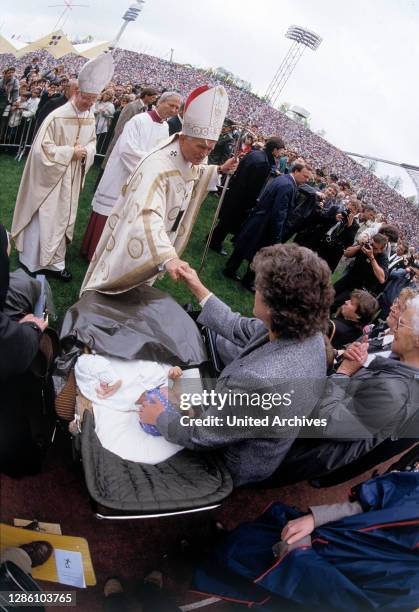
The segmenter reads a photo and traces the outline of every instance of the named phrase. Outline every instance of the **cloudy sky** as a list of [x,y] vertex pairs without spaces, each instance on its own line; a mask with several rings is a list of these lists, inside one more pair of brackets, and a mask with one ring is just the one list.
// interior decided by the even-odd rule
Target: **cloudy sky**
[[[419,165],[419,80],[416,75],[419,64],[418,30],[419,26],[419,0],[260,0],[146,0],[138,22],[129,25],[121,42],[124,47],[168,58],[173,47],[175,61],[202,66],[223,66],[252,83],[253,89],[263,94],[291,43],[284,35],[289,25],[294,24],[309,28],[324,39],[317,52],[306,51],[282,93],[281,99],[306,108],[311,114],[311,125],[314,130],[324,129],[328,140],[342,149],[396,161]],[[129,0],[73,0],[75,4],[86,4],[90,6],[73,9],[65,21],[64,30],[67,34],[91,35],[100,40],[113,38],[120,26],[122,13]],[[21,0],[13,5],[13,13],[3,9],[0,18],[0,33],[5,35],[20,34],[23,40],[43,36],[55,26],[63,8],[50,6],[63,4],[63,0]],[[404,194],[415,193],[412,184],[403,171]],[[379,167],[382,173],[397,174],[395,167]]]

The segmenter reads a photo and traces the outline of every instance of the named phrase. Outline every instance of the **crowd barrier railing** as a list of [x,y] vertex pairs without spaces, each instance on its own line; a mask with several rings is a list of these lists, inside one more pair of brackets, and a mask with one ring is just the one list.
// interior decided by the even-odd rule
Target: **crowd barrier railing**
[[[15,153],[15,159],[20,162],[25,154],[30,150],[35,133],[36,121],[36,117],[27,118],[22,116],[22,111],[12,111],[0,117],[0,151],[11,150]],[[113,127],[101,138],[98,138],[97,143],[96,155],[95,156],[97,160],[103,160],[113,136]]]
[[34,117],[24,117],[22,110],[17,109],[13,111],[5,111],[0,118],[0,148],[4,150],[11,150],[16,152],[15,159],[20,161],[28,144],[30,147],[30,141],[32,137],[34,124]]

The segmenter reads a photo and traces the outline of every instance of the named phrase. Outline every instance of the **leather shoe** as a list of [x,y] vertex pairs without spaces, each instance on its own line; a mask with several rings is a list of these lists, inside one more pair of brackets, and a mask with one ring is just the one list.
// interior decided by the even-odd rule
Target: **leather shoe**
[[62,281],[65,282],[69,282],[72,280],[73,276],[71,272],[70,272],[66,269],[64,269],[57,274],[57,278]]
[[104,589],[103,590],[105,597],[108,597],[115,594],[123,593],[124,591],[123,586],[119,578],[117,577],[112,577],[107,579],[104,585]]
[[225,268],[222,270],[222,274],[226,277],[233,280],[240,281],[241,281],[241,279],[236,273],[231,271],[227,268]]
[[44,274],[50,277],[55,278],[64,282],[69,282],[71,281],[73,277],[70,271],[65,268],[64,270],[58,271],[49,270],[45,269],[46,270],[40,270],[39,273]]
[[244,282],[242,281],[241,283],[244,288],[249,291],[253,293],[257,292],[256,291],[255,287],[253,283]]
[[19,546],[30,556],[32,567],[36,567],[41,565],[45,563],[50,557],[52,555],[53,549],[52,545],[46,541],[33,541],[33,542]]
[[210,244],[209,247],[210,249],[223,256],[227,256],[228,254],[226,250],[220,245],[214,245]]

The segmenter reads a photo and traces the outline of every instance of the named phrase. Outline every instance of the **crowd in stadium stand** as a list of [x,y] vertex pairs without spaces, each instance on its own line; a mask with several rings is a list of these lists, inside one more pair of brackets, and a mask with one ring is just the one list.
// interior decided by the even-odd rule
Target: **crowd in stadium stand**
[[[418,602],[417,510],[419,501],[419,291],[418,214],[414,206],[330,143],[245,91],[226,85],[230,100],[229,122],[220,120],[218,145],[195,139],[212,166],[200,172],[233,173],[209,247],[222,256],[226,235],[234,235],[234,250],[222,273],[255,293],[252,319],[232,312],[183,260],[150,255],[150,265],[140,265],[142,240],[117,230],[129,224],[156,249],[152,232],[175,235],[184,211],[179,207],[169,231],[137,220],[167,207],[169,187],[162,188],[162,174],[173,175],[180,203],[193,194],[185,188],[198,179],[167,171],[167,160],[196,163],[181,146],[190,139],[186,129],[176,142],[163,143],[168,153],[154,169],[156,151],[135,167],[128,196],[117,187],[115,222],[110,239],[102,240],[96,253],[122,245],[119,262],[131,257],[135,270],[121,291],[103,275],[111,291],[89,287],[64,318],[59,368],[53,369],[58,346],[55,333],[48,327],[48,312],[53,312],[50,289],[22,270],[9,274],[12,239],[0,223],[0,375],[3,407],[0,411],[0,473],[13,478],[39,474],[50,439],[68,432],[75,436],[73,455],[79,463],[79,445],[87,482],[101,484],[101,500],[112,500],[108,507],[132,516],[137,501],[142,518],[209,509],[207,482],[229,496],[229,485],[271,489],[308,480],[324,486],[342,483],[399,456],[388,471],[351,490],[350,502],[310,506],[304,514],[279,502],[269,506],[262,517],[230,532],[218,521],[195,541],[179,537],[181,552],[175,570],[195,569],[194,590],[245,603],[260,602],[310,604],[312,609],[353,609],[358,600],[370,608],[413,610]],[[21,185],[32,176],[31,160],[55,131],[73,113],[70,145],[56,147],[69,150],[67,201],[70,213],[82,186],[81,159],[105,153],[123,106],[133,101],[134,115],[126,123],[157,115],[159,127],[167,116],[180,122],[181,96],[211,79],[203,71],[119,49],[115,78],[102,89],[109,72],[96,90],[82,89],[83,74],[74,82],[85,59],[65,56],[59,64],[44,52],[16,62],[8,55],[0,58],[5,77],[0,82],[0,144],[9,147],[6,135],[14,134],[13,147],[26,136],[33,145]],[[186,428],[176,399],[164,385],[182,376],[182,369],[168,363],[208,365],[200,330],[179,304],[134,274],[141,270],[170,273],[168,265],[179,266],[172,279],[182,284],[201,307],[197,323],[206,328],[216,381],[215,396]],[[34,250],[32,269],[18,256],[31,273],[38,272],[41,206],[53,193],[55,210],[63,211],[66,195],[49,157],[43,174],[33,174],[34,189],[23,189],[32,208],[39,184],[45,189],[35,218],[39,240],[26,240]],[[51,543],[40,540],[2,551],[0,559],[0,592],[8,570],[30,573],[53,555]],[[143,610],[180,610],[166,598],[161,571],[146,576],[140,595]],[[104,583],[105,611],[128,610],[122,583],[114,576]],[[86,95],[97,119],[85,119],[86,145],[81,146],[81,124],[77,98]],[[69,283],[73,278],[64,267],[39,268],[40,273]],[[266,426],[252,415],[269,414],[282,422]],[[176,100],[165,116],[160,109],[165,99]],[[243,260],[249,263],[244,279],[236,275]],[[280,562],[290,580],[274,576]],[[161,544],[155,532],[150,537],[156,554]],[[228,428],[215,421],[223,408]],[[306,415],[322,435],[313,436]],[[337,281],[330,272],[347,266]],[[237,123],[249,129],[238,139]],[[237,142],[239,162],[230,157]],[[64,225],[63,244],[71,241]],[[45,119],[61,105],[64,111]],[[257,500],[259,488],[249,492]],[[310,580],[299,580],[304,570]]]
[[[311,163],[314,168],[323,168],[349,182],[355,192],[361,195],[362,201],[375,204],[388,222],[397,224],[404,236],[414,241],[419,234],[419,217],[416,207],[358,163],[321,137],[260,100],[255,94],[226,85],[230,101],[229,116],[234,120],[254,127],[261,136],[280,135],[288,147]],[[115,52],[116,66],[114,81],[116,86],[114,104],[117,111],[120,106],[128,102],[145,86],[152,86],[162,91],[166,89],[174,89],[185,95],[198,85],[204,82],[216,84],[204,71],[135,52],[120,49]],[[34,56],[38,59],[39,71],[36,76],[40,78],[58,65],[63,66],[60,70],[68,77],[75,77],[86,59],[73,55],[65,56],[58,61],[45,51],[27,55],[17,61],[12,55],[4,54],[0,57],[0,70],[12,65],[16,67],[17,75],[21,78],[25,68]],[[35,78],[33,87],[39,86]]]

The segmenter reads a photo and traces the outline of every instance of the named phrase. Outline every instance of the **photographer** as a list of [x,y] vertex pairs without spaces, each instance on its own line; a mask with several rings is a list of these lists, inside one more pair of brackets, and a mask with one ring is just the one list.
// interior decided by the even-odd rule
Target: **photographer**
[[[336,223],[336,215],[339,211],[339,207],[336,201],[337,189],[332,186],[324,190],[324,192],[315,190],[316,204],[309,215],[305,220],[304,224],[295,235],[294,239],[300,246],[304,246],[318,253],[326,232]],[[311,185],[309,189],[315,189]],[[299,195],[302,194],[300,189]]]
[[[378,233],[381,223],[376,221],[378,213],[377,209],[374,205],[370,204],[364,204],[361,211],[359,215],[359,228],[357,233],[355,237],[355,242],[359,242],[366,239],[371,238],[374,234]],[[351,257],[351,254],[346,256]]]
[[332,273],[334,272],[343,254],[345,248],[353,244],[355,236],[359,229],[359,225],[355,216],[359,213],[360,208],[360,204],[358,200],[354,199],[349,202],[349,205],[336,215],[337,223],[330,228],[325,234],[317,251],[320,256],[327,262]]
[[331,312],[335,312],[348,298],[353,289],[364,289],[373,294],[380,292],[388,276],[388,259],[385,252],[388,241],[386,237],[380,234],[376,234],[371,241],[364,241],[343,251],[345,256],[354,258],[343,277],[334,284],[336,294],[334,303]]
[[405,256],[403,260],[404,266],[392,270],[389,276],[388,281],[383,292],[378,299],[381,308],[380,315],[380,319],[384,319],[388,316],[392,304],[398,297],[403,289],[408,288],[419,290],[419,258],[413,261]]

